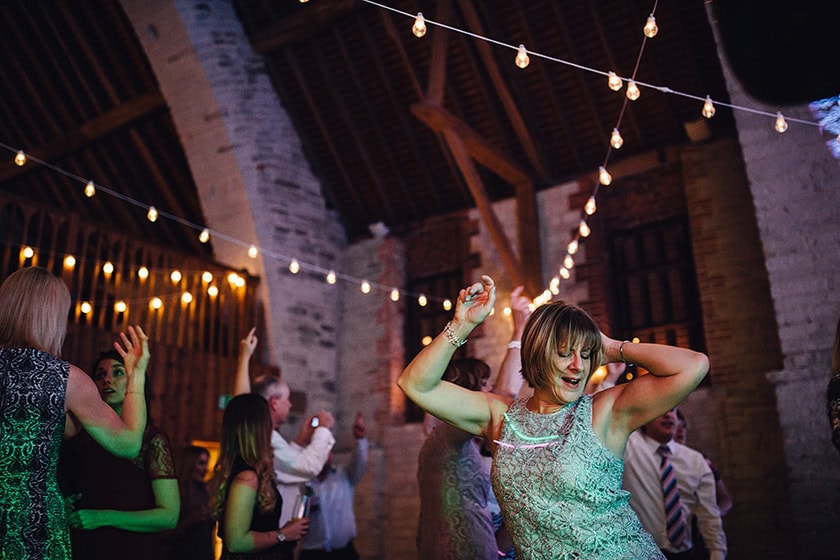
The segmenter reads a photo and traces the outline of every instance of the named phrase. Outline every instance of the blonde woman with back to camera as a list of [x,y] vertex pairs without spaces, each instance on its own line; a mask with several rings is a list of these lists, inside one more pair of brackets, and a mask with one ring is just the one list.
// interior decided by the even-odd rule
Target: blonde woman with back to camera
[[[523,377],[534,390],[534,396],[514,400],[497,394],[469,390],[441,380],[449,360],[476,327],[489,315],[495,302],[496,287],[489,275],[460,291],[453,319],[441,333],[411,361],[397,382],[407,396],[425,410],[456,427],[492,441],[493,462],[490,479],[516,550],[516,557],[521,560],[575,558],[612,560],[665,558],[628,505],[629,493],[621,489],[624,447],[631,432],[677,405],[701,382],[708,370],[708,358],[703,354],[667,345],[621,342],[603,334],[585,310],[556,301],[536,308],[525,326],[521,350]],[[589,377],[602,362],[633,361],[652,373],[592,395],[583,394]]]
[[114,455],[131,458],[139,452],[146,423],[146,409],[144,397],[145,371],[149,359],[148,340],[142,329],[129,327],[127,336],[121,333],[121,342],[114,345],[125,361],[128,393],[120,416],[102,400],[92,379],[78,367],[60,359],[71,301],[68,289],[62,280],[43,268],[29,267],[14,272],[0,286],[0,434],[0,483],[4,506],[0,510],[0,549],[4,558],[65,560],[71,558],[70,540],[63,498],[59,489],[56,471],[60,444],[67,425],[77,422],[102,446]]

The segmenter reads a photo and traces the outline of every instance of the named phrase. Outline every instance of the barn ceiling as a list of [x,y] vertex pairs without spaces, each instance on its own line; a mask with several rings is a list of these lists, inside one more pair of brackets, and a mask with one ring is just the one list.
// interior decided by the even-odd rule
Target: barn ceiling
[[[635,0],[498,0],[478,2],[382,0],[390,9],[360,0],[239,0],[234,5],[253,48],[263,56],[282,104],[292,117],[329,205],[336,210],[351,240],[368,235],[369,225],[380,221],[394,231],[433,216],[476,206],[476,197],[451,138],[453,130],[476,165],[476,176],[489,201],[514,196],[525,182],[535,191],[595,171],[607,154],[609,134],[621,114],[625,95],[607,89],[605,77],[534,56],[524,71],[513,64],[514,50],[431,25],[422,40],[410,34],[412,19],[392,10],[413,14],[421,10],[428,18],[471,33],[592,68],[630,77],[639,56],[643,24],[654,2]],[[148,223],[145,208],[125,201],[157,202],[160,210],[189,223],[204,224],[196,189],[168,108],[132,28],[116,0],[28,1],[0,2],[0,145],[0,187],[6,193],[62,210],[80,212],[84,219],[146,239],[208,256],[212,248],[198,243],[195,231],[174,219]],[[725,102],[727,95],[703,0],[660,1],[655,11],[660,33],[645,44],[636,79]],[[700,102],[643,88],[641,97],[624,109],[621,128],[625,144],[609,161],[688,142],[683,123],[700,119]],[[732,114],[721,107],[709,124],[713,137],[735,134]],[[17,148],[64,171],[38,165],[16,166],[12,159]],[[84,179],[92,179],[118,196],[84,196]]]

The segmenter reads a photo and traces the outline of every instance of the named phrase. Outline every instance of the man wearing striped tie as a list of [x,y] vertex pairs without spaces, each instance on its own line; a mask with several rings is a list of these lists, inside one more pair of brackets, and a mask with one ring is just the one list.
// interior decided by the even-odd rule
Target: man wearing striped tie
[[677,425],[676,408],[653,420],[632,434],[628,440],[624,457],[625,464],[623,487],[631,492],[630,505],[639,517],[644,527],[652,534],[658,545],[669,560],[701,560],[694,556],[691,529],[691,518],[696,515],[698,528],[709,551],[709,560],[724,560],[726,556],[726,540],[716,499],[714,475],[702,454],[673,440]]

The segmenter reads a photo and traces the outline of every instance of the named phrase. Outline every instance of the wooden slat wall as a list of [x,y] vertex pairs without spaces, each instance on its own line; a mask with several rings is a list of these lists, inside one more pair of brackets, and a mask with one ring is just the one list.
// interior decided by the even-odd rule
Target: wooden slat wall
[[[0,194],[0,274],[3,278],[22,266],[42,266],[62,277],[67,283],[73,299],[62,357],[88,371],[97,353],[111,348],[119,333],[129,325],[140,324],[149,335],[152,356],[149,371],[150,412],[156,424],[165,430],[176,450],[194,439],[218,441],[222,410],[218,406],[219,398],[231,392],[239,341],[250,327],[258,324],[260,312],[255,296],[258,279],[208,260],[137,241],[81,223],[76,215],[58,214]],[[228,281],[228,275],[235,272],[247,282],[243,288],[237,288]],[[277,373],[276,368],[252,364],[252,374]],[[150,302],[157,295],[164,304],[160,309],[152,309]],[[126,301],[127,309],[121,313],[114,310],[116,301]],[[187,290],[194,296],[191,303],[182,303],[181,296]],[[32,247],[35,254],[26,259],[21,251],[24,246]],[[76,258],[75,266],[67,267],[63,261],[69,254]],[[211,283],[219,288],[218,296],[209,296],[207,289]],[[142,265],[149,269],[149,276],[143,279],[137,274]],[[177,268],[183,277],[175,283],[169,275]],[[205,270],[213,274],[213,280],[209,284],[201,278]],[[89,302],[93,309],[87,314],[82,312],[81,302]],[[109,275],[103,270],[109,261],[115,269]]]

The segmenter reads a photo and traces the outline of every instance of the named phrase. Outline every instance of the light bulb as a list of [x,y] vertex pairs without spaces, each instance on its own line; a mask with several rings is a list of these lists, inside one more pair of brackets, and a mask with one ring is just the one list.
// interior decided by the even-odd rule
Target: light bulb
[[703,116],[708,119],[712,118],[715,114],[715,108],[711,99],[707,94],[701,113]]
[[629,80],[626,95],[629,100],[634,101],[638,99],[640,95],[640,90],[634,80]]
[[598,176],[600,184],[604,186],[609,186],[612,181],[612,177],[610,173],[606,169],[604,166],[599,166],[599,172]]
[[450,299],[446,299],[442,302],[442,306],[445,311],[449,311],[452,307],[452,303]]
[[421,12],[418,12],[412,27],[412,32],[416,37],[421,38],[426,34],[427,29],[424,18]]
[[34,249],[28,246],[26,246],[22,249],[22,253],[25,259],[29,259],[33,257],[34,255]]
[[788,125],[784,117],[781,112],[777,112],[774,128],[779,133],[784,133],[788,129]]
[[127,309],[127,303],[121,300],[116,302],[114,308],[117,313],[124,313]]
[[229,284],[233,285],[234,286],[238,285],[239,281],[239,275],[234,272],[230,272],[227,277]]
[[147,279],[149,275],[149,270],[146,266],[141,266],[138,270],[137,274],[140,279],[143,280]]
[[370,283],[366,280],[364,280],[361,284],[360,289],[362,293],[366,294],[370,293],[371,289],[371,287]]
[[71,269],[75,267],[76,261],[75,257],[73,255],[69,255],[65,257],[64,262],[64,266]]
[[248,256],[253,259],[255,259],[258,255],[258,250],[256,246],[251,244],[248,250]]
[[297,274],[300,270],[300,265],[297,259],[292,259],[292,260],[289,265],[289,271],[293,274]]
[[210,234],[209,229],[205,227],[206,228],[203,228],[199,235],[199,241],[202,243],[206,243],[208,242],[210,238]]
[[86,315],[90,313],[92,310],[92,306],[89,302],[85,301],[80,304],[80,309],[81,313]]
[[560,278],[557,276],[555,276],[551,279],[549,288],[550,292],[554,295],[559,295],[559,290]]
[[597,209],[597,207],[594,195],[589,197],[584,207],[584,209],[587,215],[591,215],[595,213]]
[[14,160],[15,162],[18,166],[24,166],[27,160],[25,153],[21,150],[17,152],[17,153]]
[[560,276],[564,279],[569,279],[570,277],[570,273],[568,269],[564,267],[561,267],[558,272]]
[[581,220],[578,230],[581,236],[582,237],[586,238],[587,237],[591,234],[591,229],[588,225],[588,224],[585,220]]
[[520,44],[518,48],[516,57],[515,58],[515,62],[516,66],[522,69],[526,68],[530,62],[530,58],[524,45]]
[[398,289],[394,287],[391,291],[390,295],[390,299],[395,302],[399,301],[400,297],[400,293]]
[[217,286],[213,285],[209,286],[207,291],[208,293],[211,297],[215,297],[218,295],[219,291]]
[[568,245],[567,250],[570,255],[574,255],[578,251],[579,245],[579,243],[577,239],[573,239]]
[[433,340],[432,336],[427,335],[423,337],[422,336],[421,343],[424,347],[430,345]]
[[171,281],[176,284],[180,282],[183,276],[181,272],[180,271],[176,269],[171,272],[170,277]]
[[624,141],[618,129],[614,128],[612,131],[610,138],[610,144],[615,150],[620,149],[623,145]]
[[503,308],[503,315],[508,316],[510,316],[512,313],[512,309],[508,306],[507,306]]
[[95,185],[93,181],[88,181],[85,186],[84,191],[85,196],[89,198],[94,196],[96,193]]
[[245,278],[237,275],[236,278],[235,284],[237,288],[241,288],[245,287],[246,283],[246,282]]
[[189,292],[184,292],[181,297],[181,299],[182,303],[187,304],[191,303],[193,301],[193,297],[191,293]]
[[643,28],[643,32],[646,37],[652,38],[656,35],[658,31],[658,27],[655,18],[652,13],[647,19],[645,24]]
[[154,206],[150,206],[147,213],[147,217],[150,222],[156,222],[158,218],[158,212]]
[[309,0],[299,0],[300,3],[308,3]]
[[334,285],[336,282],[336,275],[334,271],[331,270],[327,273],[326,278],[326,282],[331,285]]
[[418,298],[418,303],[421,307],[425,307],[428,303],[428,299],[424,294],[420,294]]
[[114,269],[114,265],[109,261],[105,262],[102,268],[103,272],[107,275],[109,275],[113,273]]
[[573,258],[572,256],[567,254],[564,259],[563,264],[566,269],[570,270],[574,267],[575,263]]
[[608,85],[611,90],[616,91],[621,90],[623,83],[620,77],[614,72],[610,71],[608,74]]
[[161,309],[163,305],[163,303],[160,297],[154,297],[150,302],[150,307],[157,310],[157,309]]

